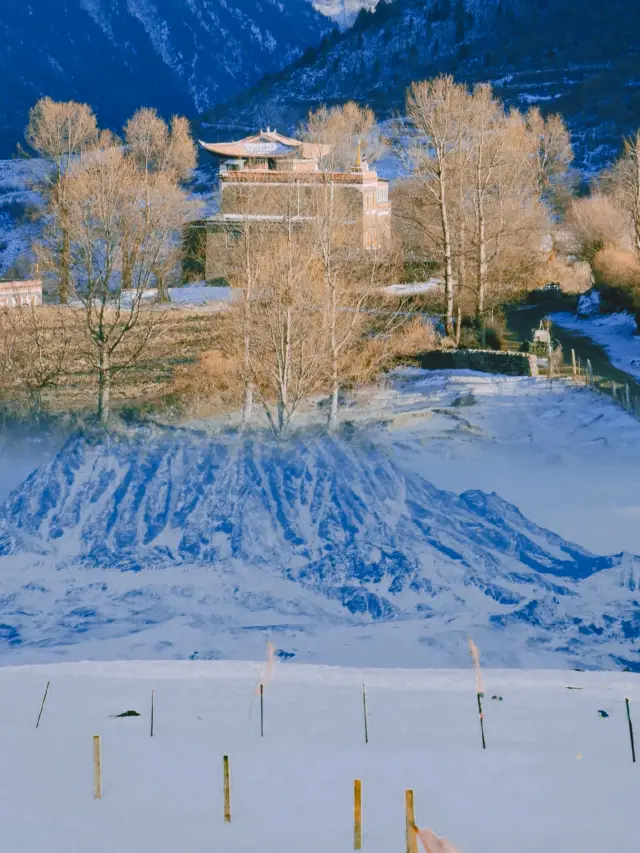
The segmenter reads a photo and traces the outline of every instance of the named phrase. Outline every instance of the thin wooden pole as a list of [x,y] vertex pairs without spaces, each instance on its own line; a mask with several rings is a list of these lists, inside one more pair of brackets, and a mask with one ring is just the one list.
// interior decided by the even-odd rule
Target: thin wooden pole
[[262,682],[260,685],[260,723],[261,737],[264,737],[264,685]]
[[626,407],[627,411],[631,412],[631,404],[630,387],[628,383],[627,383],[625,387],[625,397]]
[[479,716],[481,732],[482,745],[483,749],[486,749],[486,744],[484,728],[484,716],[483,712],[482,699],[483,695],[480,691],[477,694],[477,699]]
[[634,735],[633,725],[631,717],[630,706],[630,701],[628,697],[625,700],[629,731],[630,741],[631,746],[632,758],[633,763],[637,762],[636,761],[636,757]]
[[230,780],[229,759],[226,754],[223,758],[223,768],[224,790],[224,823],[231,823],[230,787]]
[[416,825],[415,821],[414,800],[414,794],[413,790],[405,790],[405,809],[406,831],[406,853],[418,853]]
[[45,704],[48,694],[50,685],[50,681],[48,681],[46,687],[38,716],[36,725],[36,729],[38,729],[43,712]]
[[363,689],[362,693],[363,697],[363,706],[364,722],[364,726],[365,744],[368,744],[369,740],[368,735],[368,718],[366,696],[366,691],[365,684],[363,684]]
[[571,351],[572,366],[572,370],[573,380],[576,381],[577,375],[577,368],[575,351],[573,348]]
[[102,787],[101,764],[101,744],[99,735],[93,735],[93,753],[94,775],[94,799],[102,799]]
[[154,718],[155,694],[155,690],[152,689],[151,694],[151,711],[150,732],[150,736],[153,737],[154,735]]
[[362,810],[361,787],[361,780],[354,780],[354,850],[362,850]]

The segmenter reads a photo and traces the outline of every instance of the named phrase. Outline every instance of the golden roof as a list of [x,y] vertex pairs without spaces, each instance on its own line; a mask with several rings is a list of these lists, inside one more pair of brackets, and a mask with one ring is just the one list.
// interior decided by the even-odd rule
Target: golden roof
[[255,158],[281,158],[293,156],[317,160],[330,152],[332,146],[305,142],[284,136],[269,129],[236,141],[225,143],[207,143],[200,141],[202,148],[219,157],[248,159]]

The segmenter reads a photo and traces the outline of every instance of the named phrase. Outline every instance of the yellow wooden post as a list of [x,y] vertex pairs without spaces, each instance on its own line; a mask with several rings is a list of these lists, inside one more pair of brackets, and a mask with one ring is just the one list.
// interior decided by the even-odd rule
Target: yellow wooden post
[[102,799],[101,757],[101,750],[100,735],[93,735],[93,753],[94,775],[94,799]]
[[224,819],[225,823],[231,823],[230,791],[230,782],[229,759],[226,755],[223,758],[224,793]]
[[405,797],[406,831],[406,853],[418,853],[417,837],[415,820],[414,801],[414,795],[413,790],[405,790]]
[[361,780],[354,780],[354,850],[362,850],[362,817]]

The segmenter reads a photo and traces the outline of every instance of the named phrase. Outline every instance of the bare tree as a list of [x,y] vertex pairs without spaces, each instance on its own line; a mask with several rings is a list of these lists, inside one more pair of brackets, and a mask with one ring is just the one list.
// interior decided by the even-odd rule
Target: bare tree
[[452,77],[444,76],[431,81],[412,84],[406,97],[406,112],[409,123],[405,129],[410,142],[399,149],[400,156],[411,168],[414,184],[421,189],[423,196],[420,205],[426,213],[430,208],[435,207],[436,231],[428,227],[425,233],[434,240],[437,253],[442,261],[445,290],[445,325],[448,336],[454,335],[454,303],[453,244],[450,208],[450,198],[454,192],[454,170],[460,147],[460,120],[463,115],[467,96],[465,88],[455,83]]
[[40,174],[45,186],[51,209],[55,209],[55,220],[59,237],[56,249],[58,258],[56,269],[58,280],[58,295],[60,303],[64,304],[68,302],[70,291],[70,243],[68,223],[67,188],[69,172],[75,161],[93,147],[98,137],[98,131],[95,116],[87,105],[74,102],[56,102],[47,97],[40,100],[31,110],[26,131],[26,139],[31,148],[46,161],[49,167]]
[[640,256],[640,129],[634,136],[624,141],[624,150],[622,156],[615,166],[611,178],[611,192],[616,202],[630,217],[632,224],[634,236],[635,250]]
[[352,101],[343,105],[330,108],[323,106],[314,112],[310,113],[300,130],[301,139],[325,147],[320,162],[320,168],[326,172],[348,171],[353,168],[359,150],[361,157],[369,162],[374,162],[383,154],[384,146],[374,113],[369,108],[361,107]]
[[31,416],[38,417],[44,408],[43,395],[58,386],[66,371],[70,359],[74,320],[73,313],[57,306],[40,306],[30,303],[0,309],[0,383],[8,394],[19,399],[26,398]]
[[[125,127],[125,139],[127,154],[140,170],[144,177],[146,191],[145,204],[148,209],[154,176],[160,175],[178,185],[188,179],[197,163],[197,156],[188,121],[184,118],[174,116],[170,126],[158,116],[155,110],[143,108],[130,119]],[[130,257],[135,254],[136,248],[125,245],[123,271],[125,287],[131,287]],[[157,268],[156,275],[160,301],[168,301],[168,293],[162,268]]]
[[[98,379],[98,417],[103,424],[109,419],[111,390],[114,376],[136,363],[159,324],[160,312],[144,308],[144,300],[157,282],[157,271],[167,261],[176,236],[191,213],[191,204],[174,182],[158,173],[150,184],[121,150],[114,148],[98,152],[71,168],[68,185],[68,214],[73,292],[83,307],[86,329],[90,344],[89,357]],[[123,257],[125,248],[128,255],[130,286],[125,290],[123,286]]]
[[558,207],[564,207],[570,194],[568,190],[569,174],[574,157],[570,135],[563,117],[555,113],[544,118],[538,107],[533,107],[527,112],[526,119],[527,128],[536,140],[536,154],[538,186],[542,196]]
[[292,185],[283,188],[277,198],[270,198],[271,212],[252,221],[248,215],[247,229],[237,239],[231,282],[244,288],[243,296],[232,303],[227,331],[241,330],[241,335],[236,335],[238,360],[245,387],[245,407],[250,389],[252,401],[258,403],[274,436],[281,438],[289,433],[302,403],[321,388],[326,377],[327,332],[323,309],[323,287],[322,268],[307,220],[299,217],[297,188]]

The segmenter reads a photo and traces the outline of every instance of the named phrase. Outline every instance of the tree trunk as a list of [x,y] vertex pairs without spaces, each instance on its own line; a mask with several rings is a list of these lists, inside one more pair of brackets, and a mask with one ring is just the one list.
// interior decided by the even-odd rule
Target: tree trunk
[[253,384],[249,381],[245,382],[243,411],[242,418],[242,429],[246,428],[251,421],[253,408]]
[[483,198],[479,196],[477,202],[478,249],[477,294],[477,319],[480,326],[482,344],[486,346],[485,308],[486,292],[487,270],[486,239],[486,227]]
[[329,421],[329,432],[335,432],[338,427],[339,396],[339,388],[337,362],[336,358],[335,368],[332,363],[332,386],[331,401]]
[[636,138],[634,153],[636,170],[636,184],[635,188],[636,194],[634,209],[634,224],[636,247],[637,252],[640,254],[640,133]]
[[59,291],[58,295],[60,304],[68,304],[70,292],[70,273],[71,259],[70,236],[68,227],[66,223],[66,215],[62,214],[61,219],[62,243],[60,257],[60,272]]
[[445,287],[446,309],[445,324],[447,335],[453,336],[454,332],[454,299],[453,266],[450,229],[446,197],[445,176],[443,168],[440,173],[439,181],[440,199],[440,211],[443,239],[443,249],[445,265]]
[[156,272],[157,296],[158,302],[163,303],[169,303],[170,299],[164,275],[160,272]]
[[111,382],[110,367],[110,359],[107,351],[104,349],[100,352],[98,374],[98,419],[100,423],[104,425],[108,422],[110,414],[110,386]]

